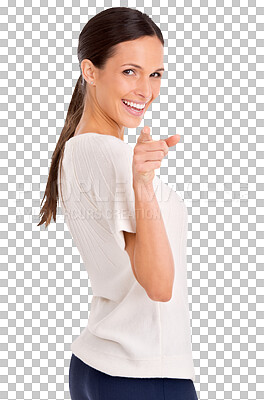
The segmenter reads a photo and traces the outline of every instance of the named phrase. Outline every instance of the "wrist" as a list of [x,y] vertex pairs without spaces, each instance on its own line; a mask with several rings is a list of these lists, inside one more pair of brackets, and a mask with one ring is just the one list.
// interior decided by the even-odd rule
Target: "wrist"
[[137,198],[143,201],[146,200],[150,200],[153,198],[154,192],[153,183],[152,181],[147,183],[140,181],[134,181],[133,179],[133,187],[135,195]]

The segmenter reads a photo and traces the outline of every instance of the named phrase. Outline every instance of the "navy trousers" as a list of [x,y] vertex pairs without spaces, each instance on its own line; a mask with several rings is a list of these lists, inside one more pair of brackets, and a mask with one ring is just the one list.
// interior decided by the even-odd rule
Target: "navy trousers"
[[69,370],[69,387],[72,400],[198,400],[197,394],[192,379],[165,378],[137,378],[114,376],[109,375],[93,368],[82,361],[72,353]]

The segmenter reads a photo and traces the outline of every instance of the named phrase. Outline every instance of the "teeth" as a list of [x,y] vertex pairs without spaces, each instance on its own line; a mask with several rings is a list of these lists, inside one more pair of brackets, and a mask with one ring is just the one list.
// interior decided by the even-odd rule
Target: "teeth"
[[124,103],[128,105],[141,110],[142,109],[145,107],[145,104],[139,104],[131,102],[124,100],[123,101]]

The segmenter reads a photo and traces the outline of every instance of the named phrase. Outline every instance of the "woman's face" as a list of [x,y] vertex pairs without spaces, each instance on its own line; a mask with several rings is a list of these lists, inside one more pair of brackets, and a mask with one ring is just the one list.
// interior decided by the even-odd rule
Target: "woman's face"
[[[96,69],[89,60],[83,60],[84,66],[84,73],[86,70],[87,80],[87,85],[89,90],[85,110],[91,124],[95,124],[102,129],[114,128],[118,129],[118,133],[123,131],[124,126],[130,128],[134,128],[139,125],[146,111],[155,98],[159,95],[161,82],[161,77],[163,73],[163,45],[157,37],[146,36],[135,40],[119,43],[117,46],[117,53],[107,61],[104,70]],[[132,111],[131,107],[124,105],[123,100],[131,101],[137,105],[145,106],[143,112]],[[94,81],[94,87],[89,83]]]

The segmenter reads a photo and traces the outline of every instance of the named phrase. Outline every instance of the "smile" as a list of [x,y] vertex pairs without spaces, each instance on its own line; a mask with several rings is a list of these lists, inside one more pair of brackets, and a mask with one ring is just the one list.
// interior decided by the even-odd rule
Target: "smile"
[[143,114],[146,106],[146,104],[145,104],[144,108],[140,110],[130,106],[124,103],[122,99],[121,101],[122,102],[124,109],[125,107],[126,111],[133,115],[139,116]]

